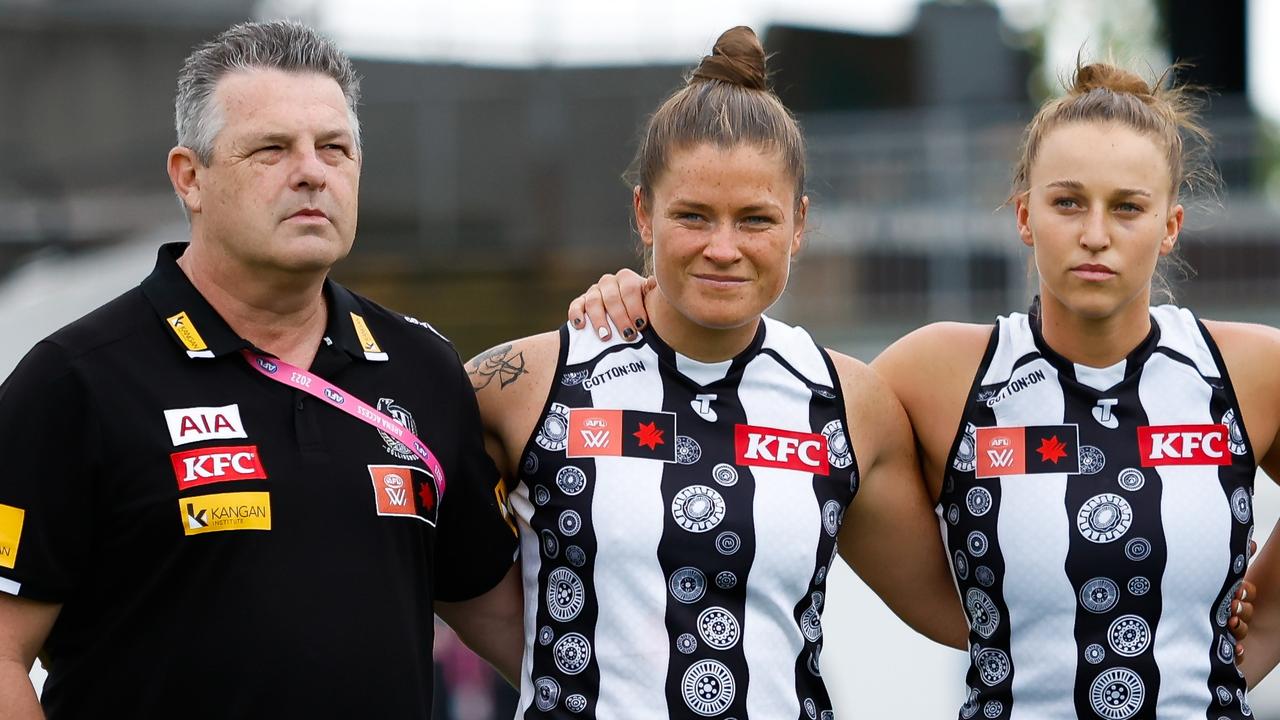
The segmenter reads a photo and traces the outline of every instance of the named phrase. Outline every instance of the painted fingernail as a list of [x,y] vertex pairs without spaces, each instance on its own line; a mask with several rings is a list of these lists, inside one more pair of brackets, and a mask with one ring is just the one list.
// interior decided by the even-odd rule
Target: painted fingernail
[[639,318],[635,320],[635,324],[637,328],[643,328],[647,322],[643,318]]
[[1237,604],[1236,611],[1235,615],[1236,614],[1238,615],[1242,610],[1242,602],[1238,602]]
[[628,339],[632,338],[634,334],[634,330],[629,327],[623,329],[622,333],[624,338]]
[[1241,599],[1242,601],[1247,599],[1247,589],[1243,588],[1241,590]]
[[573,326],[576,327],[580,328],[582,325],[582,319],[580,318],[574,318],[572,321]]
[[610,333],[607,327],[603,326],[598,329],[598,337],[603,340],[608,339]]

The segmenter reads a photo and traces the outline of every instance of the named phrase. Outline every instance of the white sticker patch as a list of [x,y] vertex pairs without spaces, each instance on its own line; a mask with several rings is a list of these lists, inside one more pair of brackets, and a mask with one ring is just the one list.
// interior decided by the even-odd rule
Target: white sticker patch
[[163,411],[170,436],[174,447],[195,442],[213,439],[247,438],[237,404],[218,407],[199,407],[168,409]]

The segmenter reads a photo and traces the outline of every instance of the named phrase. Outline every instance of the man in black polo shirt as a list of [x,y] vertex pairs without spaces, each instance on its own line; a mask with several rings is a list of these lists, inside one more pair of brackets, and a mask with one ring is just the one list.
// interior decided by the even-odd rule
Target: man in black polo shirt
[[180,75],[177,103],[178,146],[169,154],[169,177],[191,221],[191,243],[161,247],[155,270],[141,285],[36,345],[0,390],[0,717],[41,717],[27,673],[38,651],[50,672],[42,701],[49,718],[429,718],[434,608],[510,678],[519,671],[519,590],[512,563],[516,542],[496,493],[497,472],[485,453],[474,395],[453,347],[424,323],[390,312],[327,279],[328,270],[350,250],[355,231],[360,159],[356,79],[348,59],[313,31],[289,22],[236,26],[192,54]]

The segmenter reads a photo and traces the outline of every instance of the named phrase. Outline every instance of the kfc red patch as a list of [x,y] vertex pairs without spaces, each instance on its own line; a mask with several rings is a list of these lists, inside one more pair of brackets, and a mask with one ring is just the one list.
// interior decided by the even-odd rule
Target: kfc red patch
[[210,447],[171,453],[171,461],[180,490],[213,483],[242,480],[267,479],[256,445]]
[[821,475],[829,475],[828,447],[826,437],[821,434],[797,432],[775,428],[739,424],[735,425],[735,455],[737,463],[743,465],[789,469]]
[[1142,467],[1190,465],[1230,465],[1233,461],[1228,445],[1228,429],[1226,425],[1203,424],[1189,425],[1142,426],[1138,428],[1138,436]]

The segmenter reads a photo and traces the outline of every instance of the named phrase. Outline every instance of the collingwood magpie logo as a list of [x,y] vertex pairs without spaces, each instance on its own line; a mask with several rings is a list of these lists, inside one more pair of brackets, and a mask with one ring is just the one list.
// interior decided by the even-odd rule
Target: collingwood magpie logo
[[[377,409],[397,422],[407,429],[413,434],[417,434],[416,423],[411,413],[397,404],[390,398],[379,398],[377,405]],[[417,460],[418,458],[409,447],[392,436],[384,430],[378,429],[379,434],[385,443],[384,447],[389,454],[398,459],[408,461]]]
[[563,386],[570,387],[576,386],[581,384],[590,377],[590,371],[586,369],[575,371],[567,372],[562,375],[560,382]]

